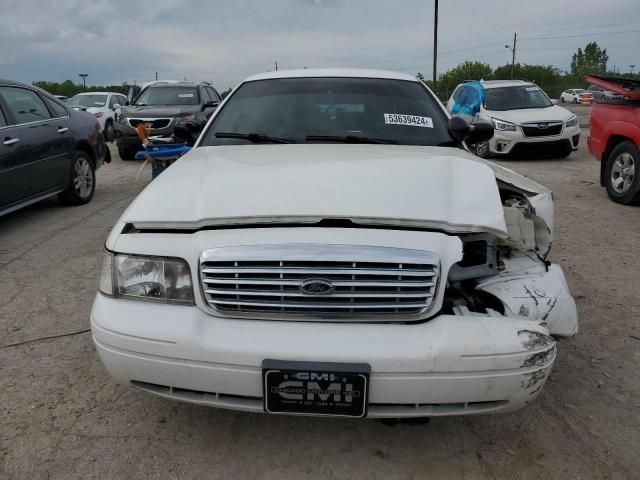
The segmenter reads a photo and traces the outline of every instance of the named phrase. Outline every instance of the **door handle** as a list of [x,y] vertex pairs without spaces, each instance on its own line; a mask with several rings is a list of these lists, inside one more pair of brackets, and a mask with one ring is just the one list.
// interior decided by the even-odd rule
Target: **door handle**
[[64,133],[70,129],[67,127],[59,127],[57,131],[59,133]]
[[3,143],[5,145],[12,145],[18,142],[19,142],[19,138],[10,138],[6,137]]

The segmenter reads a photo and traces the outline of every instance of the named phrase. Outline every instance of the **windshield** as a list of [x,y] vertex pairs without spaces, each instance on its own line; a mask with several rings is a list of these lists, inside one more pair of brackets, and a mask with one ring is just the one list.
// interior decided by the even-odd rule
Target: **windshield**
[[76,95],[67,103],[72,107],[101,107],[105,106],[107,99],[107,95],[98,95],[91,94],[87,95]]
[[518,109],[541,108],[549,107],[553,105],[544,92],[537,87],[532,85],[524,85],[522,86],[491,88],[485,89],[485,108],[488,110],[501,111]]
[[400,80],[360,78],[292,78],[255,81],[243,84],[226,103],[204,135],[201,146],[235,144],[245,144],[258,141],[274,143],[307,143],[330,142],[361,143],[389,143],[409,145],[434,145],[453,144],[447,129],[447,118],[435,99],[420,83]]
[[193,87],[187,87],[177,86],[173,87],[163,86],[152,86],[145,89],[136,100],[134,105],[199,105],[199,97],[197,88]]

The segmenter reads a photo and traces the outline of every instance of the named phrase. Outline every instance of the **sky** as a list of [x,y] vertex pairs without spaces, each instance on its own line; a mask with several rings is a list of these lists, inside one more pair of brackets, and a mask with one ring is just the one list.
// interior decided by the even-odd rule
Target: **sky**
[[[142,82],[154,79],[157,71],[160,79],[183,79],[212,82],[220,91],[233,86],[250,74],[274,69],[276,60],[280,69],[308,67],[359,67],[395,70],[415,74],[420,71],[430,80],[432,73],[434,0],[143,0],[40,0],[0,0],[0,77],[27,82],[40,80],[81,82],[78,73],[88,73],[87,84],[98,85]],[[438,69],[440,73],[466,60],[477,60],[496,66],[511,62],[511,51],[504,46],[512,44],[514,32],[518,34],[516,62],[551,65],[568,71],[572,53],[590,41],[596,41],[609,52],[609,64],[626,73],[634,63],[640,71],[640,0],[483,0],[440,0]]]

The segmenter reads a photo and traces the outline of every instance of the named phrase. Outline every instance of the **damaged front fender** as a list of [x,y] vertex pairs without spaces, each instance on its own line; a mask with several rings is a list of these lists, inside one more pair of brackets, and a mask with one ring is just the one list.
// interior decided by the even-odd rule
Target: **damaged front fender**
[[497,275],[485,278],[477,284],[476,289],[489,293],[499,299],[505,307],[505,316],[515,315],[521,316],[544,323],[552,335],[567,337],[576,335],[578,328],[577,310],[574,299],[571,295],[562,270],[558,265],[553,264],[548,267],[536,258],[525,256],[504,260],[505,270]]

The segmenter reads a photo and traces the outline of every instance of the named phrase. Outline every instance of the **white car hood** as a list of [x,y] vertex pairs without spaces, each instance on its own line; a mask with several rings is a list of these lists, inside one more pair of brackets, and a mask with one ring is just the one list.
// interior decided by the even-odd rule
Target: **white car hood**
[[374,145],[293,144],[289,145],[257,145],[198,147],[178,161],[149,185],[134,201],[123,215],[120,222],[133,224],[137,229],[195,229],[211,226],[270,224],[314,223],[329,219],[347,219],[360,225],[430,228],[454,233],[491,232],[503,238],[506,234],[504,215],[494,173],[488,165],[462,150],[453,148]]
[[496,111],[488,110],[485,112],[491,117],[510,122],[519,125],[526,122],[564,121],[565,121],[572,117],[573,115],[570,111],[562,107],[555,105],[545,108],[518,109],[516,110]]

